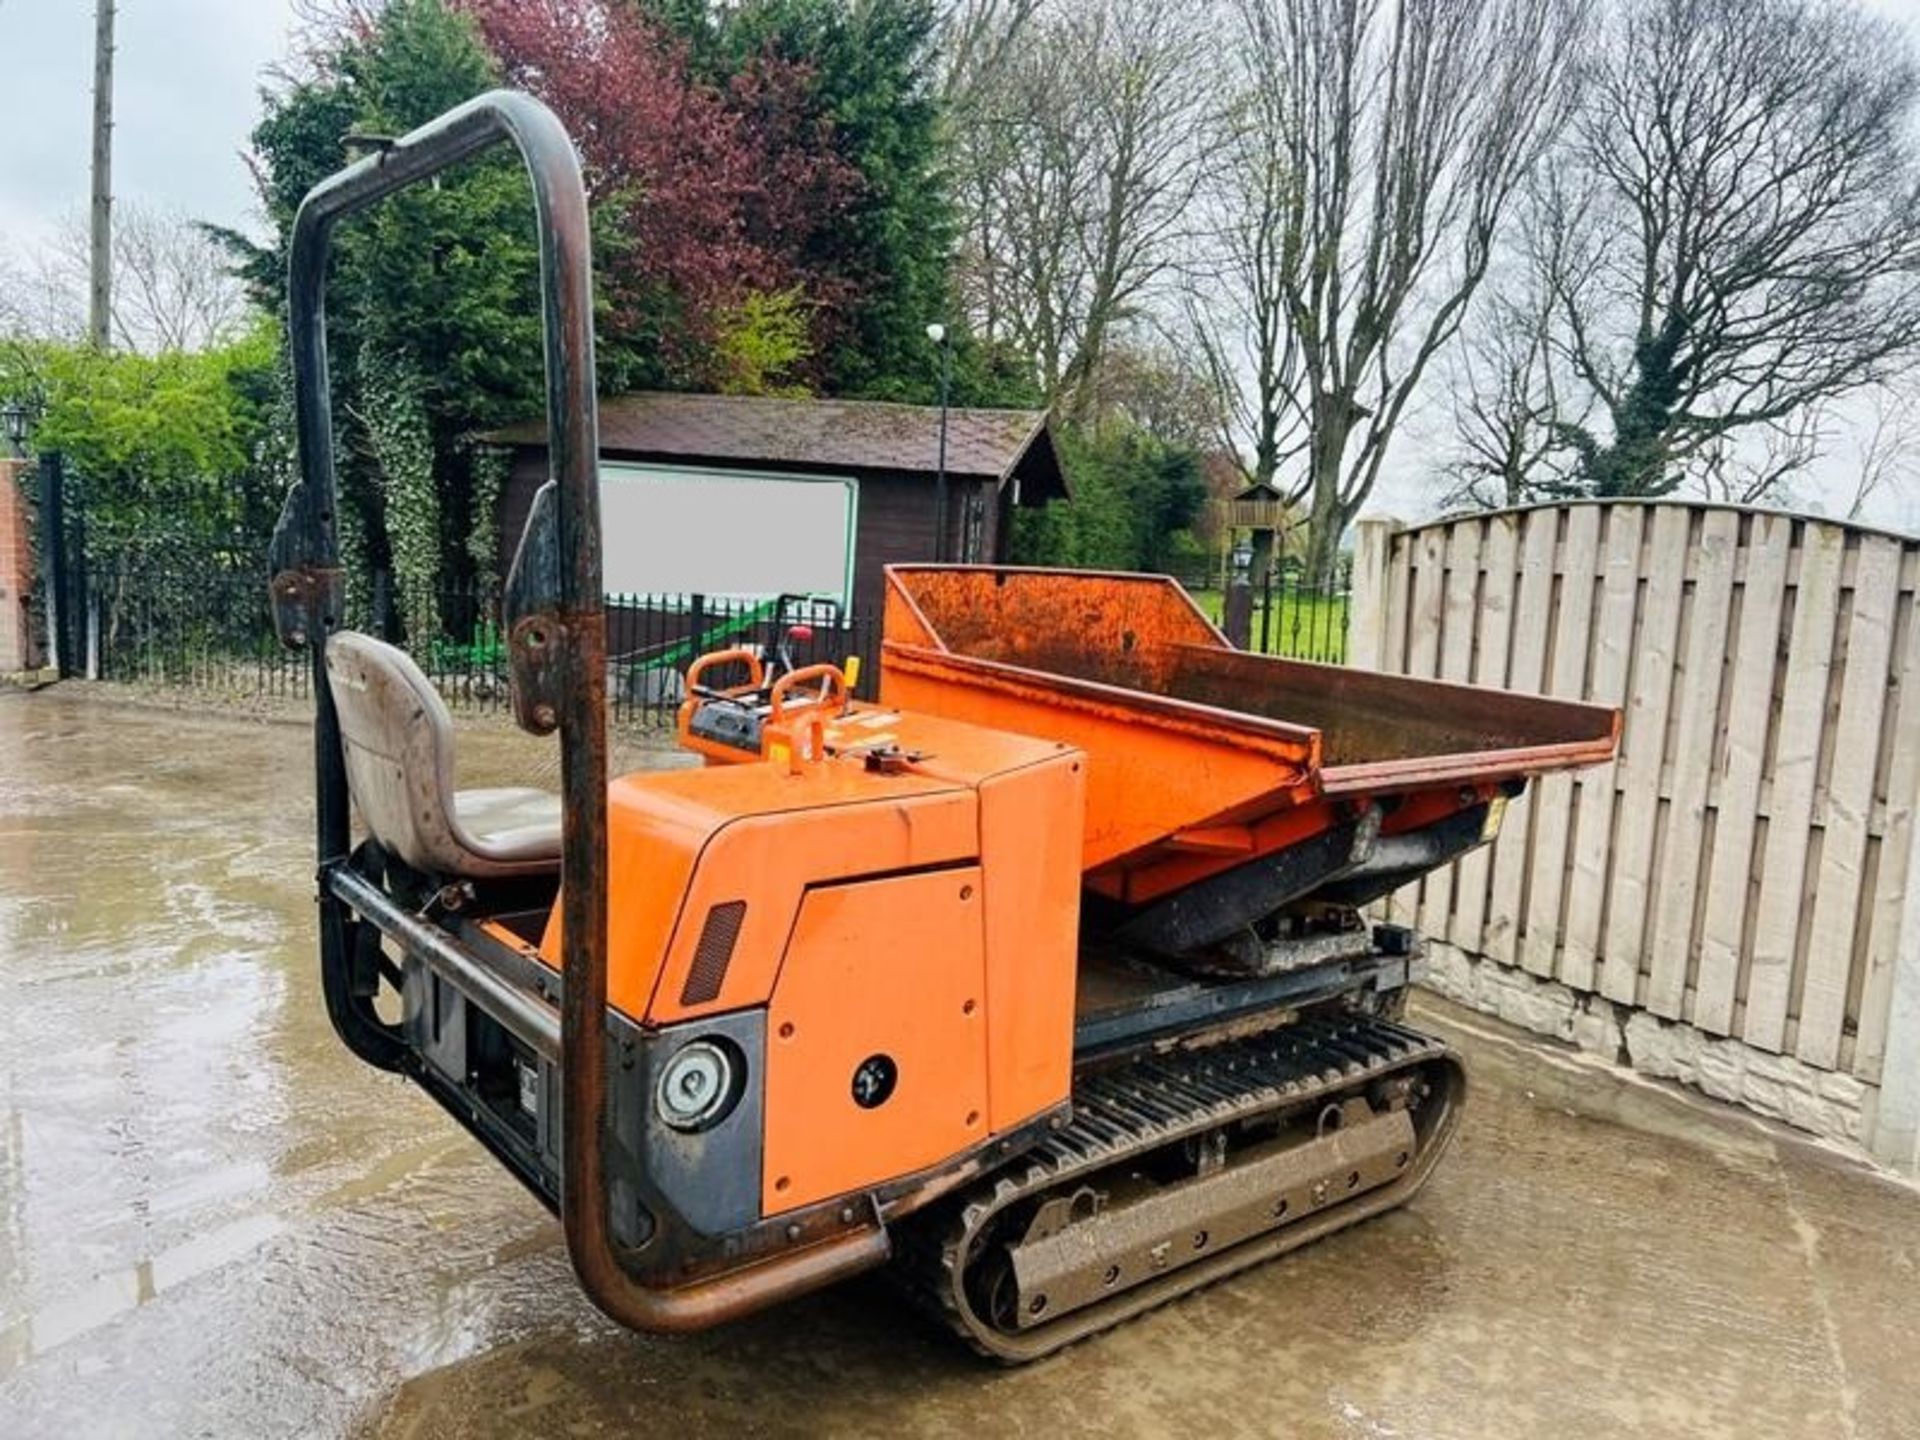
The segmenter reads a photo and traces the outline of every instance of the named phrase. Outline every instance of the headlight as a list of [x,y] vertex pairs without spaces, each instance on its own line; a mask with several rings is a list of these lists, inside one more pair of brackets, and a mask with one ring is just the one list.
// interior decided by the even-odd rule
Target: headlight
[[674,1130],[701,1131],[720,1121],[732,1107],[738,1091],[739,1068],[729,1046],[710,1040],[695,1040],[680,1048],[663,1066],[656,1089],[656,1108],[661,1120]]

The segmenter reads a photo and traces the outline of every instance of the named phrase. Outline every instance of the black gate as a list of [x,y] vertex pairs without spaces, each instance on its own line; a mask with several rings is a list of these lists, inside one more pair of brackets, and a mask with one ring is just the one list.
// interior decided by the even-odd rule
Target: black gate
[[44,634],[43,654],[62,679],[88,674],[88,600],[84,511],[69,486],[63,458],[58,452],[44,452],[39,456],[38,513],[36,526],[36,597]]

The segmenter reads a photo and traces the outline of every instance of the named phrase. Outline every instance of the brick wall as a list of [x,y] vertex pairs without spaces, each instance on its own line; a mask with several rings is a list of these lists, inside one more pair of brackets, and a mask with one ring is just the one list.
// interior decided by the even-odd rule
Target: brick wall
[[35,668],[40,664],[37,646],[30,627],[28,606],[33,584],[32,519],[26,486],[31,483],[32,473],[25,461],[0,458],[0,674]]

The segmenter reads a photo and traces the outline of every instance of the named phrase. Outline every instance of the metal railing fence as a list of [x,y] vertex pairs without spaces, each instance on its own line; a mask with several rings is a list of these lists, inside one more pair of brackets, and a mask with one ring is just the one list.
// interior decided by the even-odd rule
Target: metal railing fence
[[[89,577],[84,619],[86,675],[102,680],[196,689],[234,699],[308,697],[311,680],[303,655],[281,648],[274,635],[263,574],[142,567]],[[844,614],[827,602],[656,593],[608,595],[609,698],[615,722],[670,726],[682,695],[682,677],[690,661],[705,651],[745,645],[772,649],[785,640],[796,664],[861,658],[857,695],[871,699],[877,684],[879,617]],[[371,585],[350,588],[345,626],[404,647],[455,711],[504,711],[508,704],[508,667],[499,587],[492,584],[407,586],[377,575]],[[803,638],[792,637],[795,624],[805,626]]]

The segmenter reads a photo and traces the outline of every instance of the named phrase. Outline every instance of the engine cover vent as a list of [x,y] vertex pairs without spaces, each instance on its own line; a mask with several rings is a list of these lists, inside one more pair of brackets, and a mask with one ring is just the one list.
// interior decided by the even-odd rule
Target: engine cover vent
[[746,901],[735,900],[716,904],[708,912],[680,998],[681,1006],[709,1003],[720,994],[746,912]]

